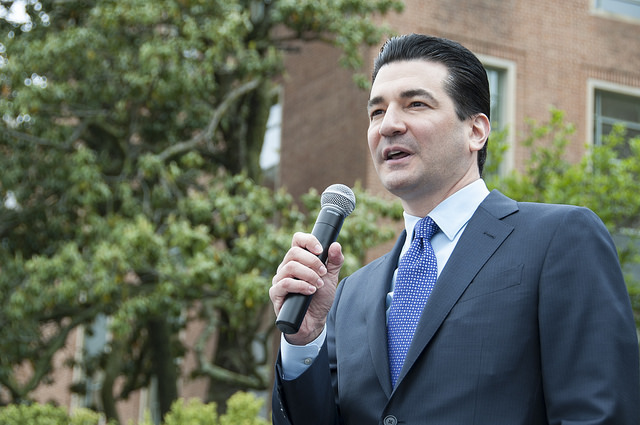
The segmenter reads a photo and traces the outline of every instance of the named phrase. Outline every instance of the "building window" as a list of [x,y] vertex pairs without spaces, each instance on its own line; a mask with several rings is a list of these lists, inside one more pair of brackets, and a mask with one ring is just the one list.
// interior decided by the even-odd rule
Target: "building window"
[[507,119],[505,115],[506,103],[506,71],[502,69],[490,67],[486,67],[487,75],[489,82],[491,97],[490,109],[491,121],[491,126],[493,130],[499,130],[505,128]]
[[603,12],[636,19],[640,19],[640,0],[595,0],[595,9],[599,12]]
[[280,149],[282,120],[282,103],[275,103],[270,109],[265,136],[260,158],[261,169],[266,170],[279,164],[280,158]]
[[[595,89],[594,96],[594,119],[593,140],[596,145],[600,145],[613,128],[614,124],[622,124],[626,129],[626,140],[640,136],[640,97],[629,94],[599,89]],[[622,157],[626,157],[632,154],[628,143],[620,148],[619,153]]]
[[[89,327],[81,328],[77,346],[76,360],[80,362],[87,359],[98,359],[105,349],[109,340],[108,324],[109,320],[107,316],[99,313]],[[101,409],[100,392],[102,385],[102,375],[85,370],[78,369],[74,369],[74,381],[76,382],[77,392],[73,397],[73,406],[97,409]]]
[[491,129],[495,132],[504,131],[504,139],[507,149],[503,155],[497,173],[503,175],[513,169],[514,157],[515,106],[516,66],[514,62],[498,58],[478,55],[486,70],[490,88],[491,97],[490,101]]
[[262,149],[260,157],[260,164],[263,174],[264,180],[263,184],[276,189],[279,185],[278,178],[279,174],[280,154],[282,123],[282,103],[278,102],[271,107],[269,115]]

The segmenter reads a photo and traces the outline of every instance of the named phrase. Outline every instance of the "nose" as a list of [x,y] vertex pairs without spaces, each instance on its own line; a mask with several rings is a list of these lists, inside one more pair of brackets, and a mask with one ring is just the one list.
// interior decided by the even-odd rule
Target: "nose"
[[406,131],[406,127],[405,123],[403,119],[401,110],[397,107],[390,105],[385,112],[379,130],[380,135],[387,137],[395,136],[401,134],[402,134]]

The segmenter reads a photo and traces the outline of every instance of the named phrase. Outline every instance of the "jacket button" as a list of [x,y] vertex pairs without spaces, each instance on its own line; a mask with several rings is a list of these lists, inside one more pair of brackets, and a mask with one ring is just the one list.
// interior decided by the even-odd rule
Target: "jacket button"
[[383,423],[385,425],[397,425],[398,422],[396,417],[392,415],[389,415],[384,418]]

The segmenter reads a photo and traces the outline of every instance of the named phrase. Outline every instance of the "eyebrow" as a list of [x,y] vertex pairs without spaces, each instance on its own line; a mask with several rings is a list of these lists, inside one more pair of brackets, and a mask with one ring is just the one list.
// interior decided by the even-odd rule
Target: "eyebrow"
[[[400,97],[404,99],[416,97],[423,97],[428,99],[434,106],[438,106],[440,104],[435,97],[428,90],[418,88],[414,89],[406,90],[400,93]],[[373,106],[384,102],[384,98],[381,96],[377,96],[368,100],[367,108],[371,108]]]

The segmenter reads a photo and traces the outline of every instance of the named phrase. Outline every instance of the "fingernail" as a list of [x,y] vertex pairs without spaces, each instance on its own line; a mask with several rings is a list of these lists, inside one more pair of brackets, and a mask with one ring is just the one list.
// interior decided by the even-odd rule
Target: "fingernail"
[[311,293],[315,293],[317,288],[315,286],[311,285],[309,285],[309,289]]
[[319,274],[322,276],[324,276],[327,272],[327,270],[325,266],[321,266],[319,270]]
[[317,288],[321,288],[324,284],[324,281],[322,279],[318,279],[317,284]]

